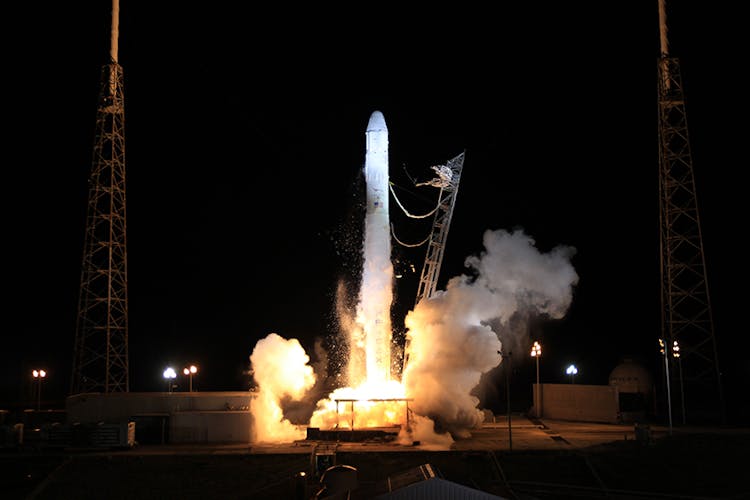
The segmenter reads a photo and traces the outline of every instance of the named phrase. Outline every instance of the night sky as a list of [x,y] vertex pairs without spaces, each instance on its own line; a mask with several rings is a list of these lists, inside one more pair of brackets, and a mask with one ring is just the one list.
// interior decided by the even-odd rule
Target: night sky
[[[270,333],[298,339],[313,357],[315,339],[331,339],[337,330],[334,303],[337,281],[356,275],[358,205],[361,201],[365,129],[371,112],[382,110],[389,128],[391,181],[415,214],[431,210],[435,191],[419,191],[410,181],[431,178],[431,167],[466,151],[465,161],[438,286],[465,271],[464,259],[481,251],[484,230],[523,228],[544,252],[559,244],[577,248],[572,262],[580,278],[569,313],[563,320],[533,322],[529,334],[543,343],[542,382],[568,382],[563,370],[572,361],[580,367],[576,383],[606,384],[610,370],[625,356],[636,357],[658,376],[659,296],[657,99],[658,2],[508,2],[485,9],[453,8],[411,12],[403,7],[283,7],[276,11],[242,7],[237,2],[134,2],[120,1],[120,61],[125,75],[130,379],[131,391],[163,391],[162,369],[194,363],[201,367],[193,382],[197,390],[243,390],[249,388],[249,356],[256,342]],[[110,1],[19,4],[5,18],[14,37],[4,48],[4,203],[5,308],[0,363],[0,407],[30,400],[32,368],[47,368],[43,399],[62,401],[69,388],[89,172],[101,68],[109,59]],[[746,167],[739,127],[747,105],[740,76],[742,30],[733,28],[740,13],[719,10],[714,2],[668,2],[671,55],[680,57],[720,361],[731,406],[737,409],[750,375],[747,360],[734,346],[745,337],[745,321],[737,312],[745,271],[740,259],[743,201],[737,167]],[[393,247],[397,265],[417,270],[397,282],[395,322],[413,306],[424,251]],[[514,360],[514,381],[530,395],[533,366],[527,351]],[[429,222],[400,221],[399,239],[419,242],[431,228]]]

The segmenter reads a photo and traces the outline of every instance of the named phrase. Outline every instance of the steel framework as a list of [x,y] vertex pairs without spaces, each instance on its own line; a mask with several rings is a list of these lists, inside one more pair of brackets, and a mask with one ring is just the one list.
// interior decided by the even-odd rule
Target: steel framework
[[681,356],[679,360],[669,357],[672,363],[680,362],[680,370],[669,369],[675,387],[684,385],[684,400],[680,403],[694,416],[724,418],[724,402],[709,290],[693,168],[680,66],[678,59],[663,54],[658,64],[659,182],[660,253],[662,337],[668,341],[668,351],[677,341]]
[[[427,240],[427,249],[421,272],[416,299],[415,306],[422,300],[431,297],[435,292],[447,240],[448,233],[455,204],[465,156],[465,151],[447,162],[445,166],[437,169],[444,174],[440,176],[440,180],[429,184],[438,185],[441,190],[433,221],[433,225],[430,235]],[[407,337],[404,345],[401,372],[403,374],[409,359],[409,342]]]
[[463,152],[447,162],[446,166],[450,169],[452,175],[446,185],[442,187],[438,208],[434,218],[432,231],[429,239],[425,258],[421,272],[415,304],[419,303],[422,299],[430,297],[435,291],[444,253],[449,228],[452,216],[462,171],[465,153]]
[[71,394],[87,392],[129,392],[128,357],[128,309],[127,276],[124,112],[123,70],[115,60],[103,67],[102,85],[98,103],[92,166],[90,173],[85,235],[75,336]]

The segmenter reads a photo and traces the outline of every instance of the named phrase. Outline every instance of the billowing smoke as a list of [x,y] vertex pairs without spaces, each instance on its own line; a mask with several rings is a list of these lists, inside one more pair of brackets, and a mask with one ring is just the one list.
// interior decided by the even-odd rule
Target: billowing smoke
[[534,240],[522,231],[487,230],[483,240],[485,249],[480,255],[467,257],[465,264],[472,274],[455,277],[449,281],[444,291],[439,291],[427,300],[422,300],[405,318],[409,342],[408,359],[403,378],[407,394],[415,397],[411,407],[416,413],[434,420],[437,431],[447,431],[455,437],[464,436],[483,421],[483,413],[478,409],[479,399],[470,393],[479,384],[482,374],[497,366],[501,361],[502,345],[491,324],[505,325],[519,312],[562,318],[569,307],[578,277],[570,261],[576,250],[571,247],[559,246],[546,253],[541,253],[535,246]]
[[316,378],[312,367],[308,364],[310,360],[297,339],[286,340],[274,332],[257,342],[250,357],[252,370],[259,389],[256,399],[252,401],[251,406],[254,422],[255,440],[259,442],[278,442],[305,438],[305,430],[296,427],[283,412],[282,404],[303,400],[315,384]]
[[[250,358],[256,381],[260,388],[257,398],[252,404],[256,440],[278,442],[304,438],[305,431],[296,425],[309,423],[314,426],[331,427],[343,424],[351,417],[333,400],[344,399],[407,397],[412,413],[408,432],[401,431],[399,442],[420,441],[425,448],[447,449],[455,438],[464,437],[483,422],[484,414],[479,408],[480,400],[473,394],[483,374],[500,365],[502,346],[498,333],[522,335],[523,329],[512,326],[520,317],[528,319],[533,316],[561,319],[569,308],[578,277],[571,263],[576,249],[559,245],[546,254],[538,250],[533,239],[521,231],[485,231],[483,242],[486,250],[465,260],[469,273],[451,278],[445,289],[422,301],[407,316],[408,359],[400,385],[394,381],[385,386],[340,388],[329,394],[330,384],[324,384],[326,357],[318,342],[315,349],[319,360],[314,369],[308,356],[296,339],[287,340],[273,333],[258,342]],[[396,409],[362,402],[357,406],[355,427],[398,424],[409,418],[403,412],[403,403],[396,403]],[[512,342],[518,342],[514,337],[503,337]]]
[[[280,404],[285,419],[296,425],[306,425],[310,420],[317,406],[318,401],[327,396],[337,382],[335,377],[328,376],[329,363],[328,356],[321,339],[316,339],[314,346],[315,360],[311,364],[315,377],[315,382],[313,386],[305,390],[303,394],[288,395],[282,398]],[[286,358],[287,362],[297,362],[300,366],[295,370],[299,372],[307,371],[305,358],[296,357],[292,359]]]

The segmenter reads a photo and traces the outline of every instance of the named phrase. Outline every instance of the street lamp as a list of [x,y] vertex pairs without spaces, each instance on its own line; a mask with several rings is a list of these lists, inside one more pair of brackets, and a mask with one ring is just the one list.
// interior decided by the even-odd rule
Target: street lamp
[[164,370],[163,375],[168,384],[168,392],[171,393],[172,391],[172,386],[173,386],[172,382],[176,377],[176,373],[174,369],[170,367],[169,367]]
[[666,387],[667,397],[668,417],[668,421],[669,435],[672,436],[672,420],[671,397],[669,369],[668,355],[666,347],[664,340],[660,338],[659,341],[660,348],[660,352],[664,358],[665,371]]
[[45,370],[38,370],[34,369],[32,372],[33,377],[38,380],[37,401],[37,411],[40,410],[41,388],[42,380],[46,377],[47,373]]
[[536,417],[539,418],[541,417],[541,396],[540,392],[541,390],[539,372],[539,360],[541,356],[541,346],[539,342],[535,341],[533,345],[530,353],[531,357],[535,358],[536,364],[536,382],[535,403],[535,409]]
[[578,371],[577,367],[573,364],[572,364],[568,366],[565,373],[571,376],[571,385],[572,383],[573,385],[575,376],[578,372]]
[[198,372],[197,371],[197,367],[194,365],[189,366],[191,367],[187,367],[183,369],[183,374],[187,376],[189,376],[189,392],[193,392],[193,375]]
[[680,386],[681,403],[682,419],[682,424],[685,425],[686,423],[685,401],[684,394],[684,387],[681,360],[680,348],[677,340],[674,340],[672,349],[673,353],[673,357],[677,359],[678,363]]

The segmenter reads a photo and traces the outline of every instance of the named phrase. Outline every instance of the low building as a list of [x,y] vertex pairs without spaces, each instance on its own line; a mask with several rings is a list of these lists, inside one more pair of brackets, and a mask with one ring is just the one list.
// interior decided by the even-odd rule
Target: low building
[[252,439],[253,418],[249,410],[256,393],[247,391],[230,392],[153,392],[87,393],[70,396],[66,401],[67,422],[71,424],[135,422],[135,441],[143,444],[176,443],[250,443]]

